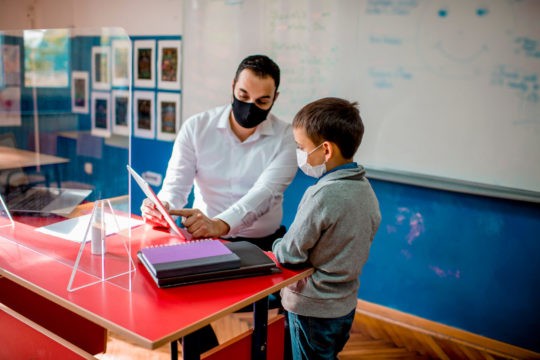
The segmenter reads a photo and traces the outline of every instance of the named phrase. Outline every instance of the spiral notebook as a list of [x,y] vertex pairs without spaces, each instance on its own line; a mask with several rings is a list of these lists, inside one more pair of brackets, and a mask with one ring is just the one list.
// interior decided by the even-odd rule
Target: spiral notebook
[[220,241],[209,239],[207,240],[199,240],[181,243],[147,247],[140,249],[138,253],[138,257],[152,276],[158,279],[179,276],[183,276],[230,269],[239,268],[241,263],[240,258]]

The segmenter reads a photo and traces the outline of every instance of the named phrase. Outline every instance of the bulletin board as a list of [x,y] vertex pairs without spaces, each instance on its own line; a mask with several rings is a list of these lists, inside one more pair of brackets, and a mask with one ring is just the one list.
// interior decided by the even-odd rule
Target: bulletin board
[[410,174],[434,184],[463,183],[473,187],[498,189],[509,196],[525,194],[535,202],[540,198],[540,38],[540,2],[533,0],[512,1],[508,0],[481,1],[375,0],[185,0],[184,5],[185,24],[184,37],[183,118],[231,101],[233,76],[239,62],[247,55],[262,53],[274,59],[281,68],[282,79],[279,98],[272,112],[289,122],[303,105],[318,98],[335,96],[357,101],[366,127],[364,140],[356,156],[357,161],[378,174]]

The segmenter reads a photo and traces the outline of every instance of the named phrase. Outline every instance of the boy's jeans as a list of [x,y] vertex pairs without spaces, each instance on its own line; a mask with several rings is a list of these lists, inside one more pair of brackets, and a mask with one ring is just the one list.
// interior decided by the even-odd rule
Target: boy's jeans
[[313,360],[317,359],[326,360],[336,360],[338,353],[342,350],[348,339],[354,318],[355,312],[354,308],[350,313],[342,317],[336,318],[324,318],[308,317],[295,314],[288,312],[288,319],[291,338],[293,360]]

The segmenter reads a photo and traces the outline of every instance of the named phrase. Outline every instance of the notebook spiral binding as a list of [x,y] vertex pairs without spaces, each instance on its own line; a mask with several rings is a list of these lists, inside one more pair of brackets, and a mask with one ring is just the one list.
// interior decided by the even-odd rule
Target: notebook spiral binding
[[187,245],[204,242],[215,241],[219,241],[219,239],[208,238],[204,238],[202,239],[187,240],[184,242],[172,243],[162,244],[158,244],[145,246],[145,248],[149,248],[166,247],[170,246]]

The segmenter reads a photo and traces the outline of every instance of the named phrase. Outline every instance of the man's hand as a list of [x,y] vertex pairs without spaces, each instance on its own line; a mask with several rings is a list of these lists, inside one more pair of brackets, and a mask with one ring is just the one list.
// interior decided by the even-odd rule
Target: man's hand
[[[169,226],[161,214],[157,209],[154,203],[150,199],[146,198],[143,202],[140,209],[142,214],[142,216],[145,222],[158,227],[163,227],[168,228]],[[167,211],[169,209],[169,205],[167,202],[163,202],[163,206]]]
[[229,225],[222,220],[208,217],[202,213],[199,209],[183,209],[179,210],[169,210],[170,215],[183,216],[182,223],[193,236],[195,238],[218,238],[228,233],[230,229]]

